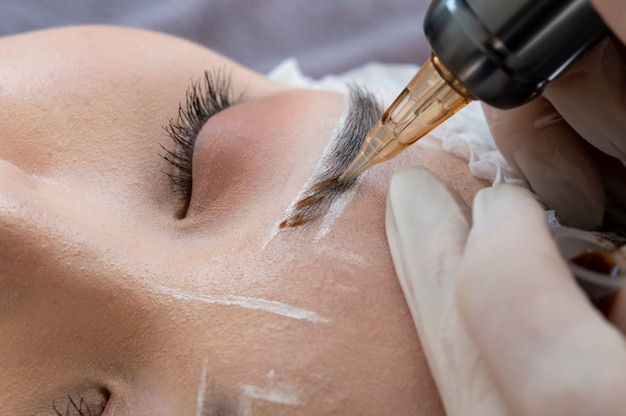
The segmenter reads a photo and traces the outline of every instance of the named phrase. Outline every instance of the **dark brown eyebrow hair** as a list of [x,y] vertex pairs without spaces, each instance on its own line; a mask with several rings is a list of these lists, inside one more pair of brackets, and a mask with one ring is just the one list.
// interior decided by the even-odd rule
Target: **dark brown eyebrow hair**
[[309,223],[319,218],[325,214],[334,200],[345,191],[353,187],[357,181],[356,179],[348,182],[339,182],[338,179],[359,152],[367,134],[373,125],[379,121],[383,111],[382,106],[370,91],[358,85],[352,84],[348,85],[349,93],[349,105],[347,114],[330,150],[318,166],[324,167],[319,171],[314,172],[311,182],[313,185],[303,192],[298,200],[280,224],[280,228],[295,227]]

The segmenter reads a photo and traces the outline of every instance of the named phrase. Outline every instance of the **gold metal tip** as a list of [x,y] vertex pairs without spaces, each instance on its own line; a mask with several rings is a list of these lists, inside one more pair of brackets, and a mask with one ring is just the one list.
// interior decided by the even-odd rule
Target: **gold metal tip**
[[466,105],[471,101],[471,97],[461,84],[448,72],[434,54],[420,70],[386,111],[379,122],[369,132],[359,153],[346,170],[339,178],[339,182],[344,183],[354,180],[362,173],[376,164],[392,159]]

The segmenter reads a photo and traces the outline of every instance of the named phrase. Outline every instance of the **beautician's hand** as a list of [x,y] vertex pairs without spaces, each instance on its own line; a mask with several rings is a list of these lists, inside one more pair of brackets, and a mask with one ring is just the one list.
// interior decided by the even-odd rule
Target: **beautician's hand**
[[626,415],[626,345],[622,333],[602,317],[590,304],[571,276],[545,224],[545,215],[531,194],[524,189],[507,185],[484,189],[477,194],[472,213],[459,197],[425,168],[407,168],[395,174],[390,185],[387,213],[387,234],[396,269],[428,360],[448,415],[527,415],[531,416]]
[[616,37],[604,39],[591,51],[580,59],[560,77],[548,86],[541,97],[521,107],[505,111],[495,110],[484,106],[486,115],[498,147],[509,162],[523,173],[533,190],[566,224],[579,228],[592,229],[602,224],[605,213],[611,223],[626,230],[626,170],[619,160],[626,160],[626,50],[622,44],[626,41],[626,1],[610,0],[591,0]]

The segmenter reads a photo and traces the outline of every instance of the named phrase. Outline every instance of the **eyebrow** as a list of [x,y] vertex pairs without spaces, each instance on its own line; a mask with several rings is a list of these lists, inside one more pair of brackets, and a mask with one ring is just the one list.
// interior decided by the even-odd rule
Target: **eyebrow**
[[338,178],[346,170],[348,166],[360,151],[367,134],[373,125],[379,121],[383,112],[382,106],[369,89],[351,83],[348,87],[348,111],[340,122],[338,132],[332,140],[330,146],[318,163],[311,177],[305,185],[304,190],[286,212],[279,226],[280,228],[295,227],[306,224],[319,218],[325,214],[336,199],[346,191],[350,189],[357,183],[357,179],[347,182],[339,182]]

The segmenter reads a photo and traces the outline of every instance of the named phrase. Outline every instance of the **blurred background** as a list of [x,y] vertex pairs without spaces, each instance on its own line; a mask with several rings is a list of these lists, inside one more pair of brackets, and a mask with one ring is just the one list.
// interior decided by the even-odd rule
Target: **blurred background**
[[29,31],[53,27],[82,24],[108,24],[150,29],[176,35],[204,45],[258,71],[266,73],[287,57],[296,57],[305,74],[314,77],[341,72],[367,62],[404,63],[422,64],[429,56],[429,49],[423,33],[422,22],[429,0],[160,0],[0,0],[0,35],[4,36]]

